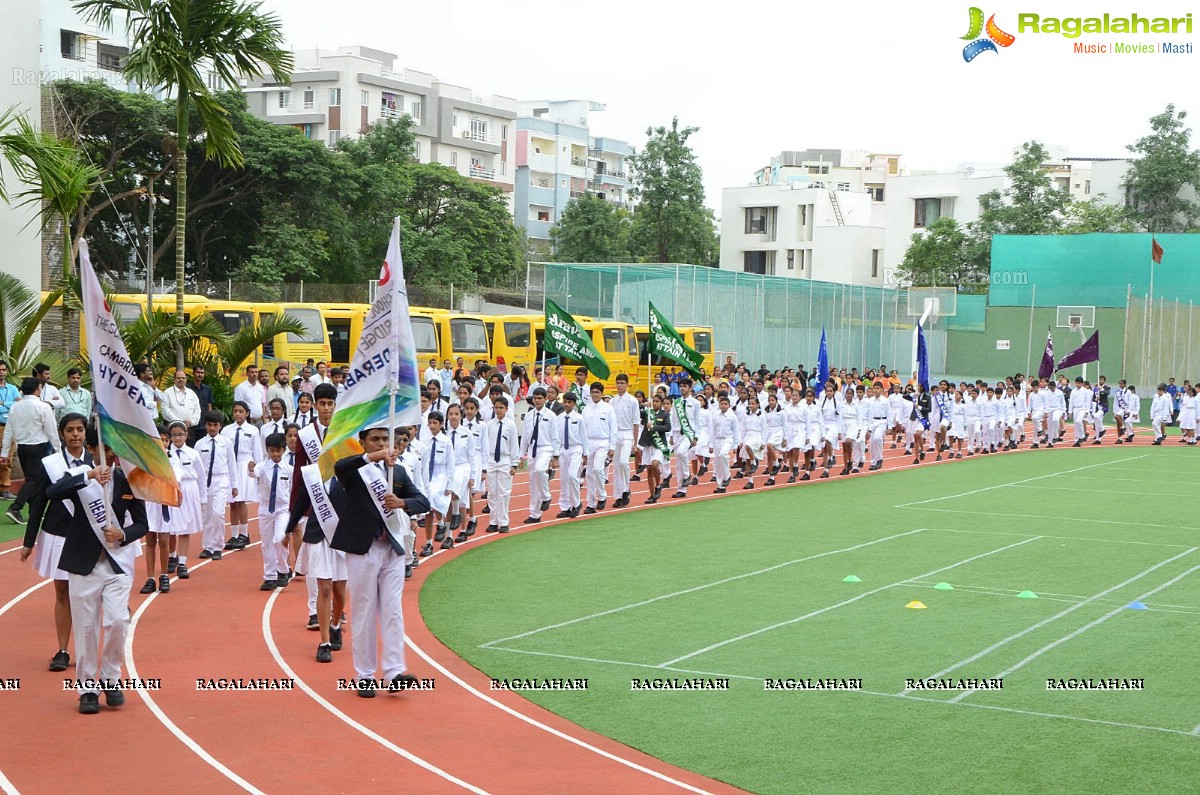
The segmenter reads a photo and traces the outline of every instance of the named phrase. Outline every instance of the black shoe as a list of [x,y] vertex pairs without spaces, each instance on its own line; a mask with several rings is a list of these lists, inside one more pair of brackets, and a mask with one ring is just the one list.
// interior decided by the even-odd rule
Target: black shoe
[[443,541],[446,536],[447,528],[445,524],[439,522],[436,527],[434,538],[435,543]]
[[245,535],[240,535],[238,538],[238,550],[244,550],[249,546],[251,542],[249,536]]
[[797,474],[793,473],[788,477],[787,482],[788,483],[795,483],[797,479]]
[[407,580],[412,578],[413,574],[414,564],[405,564],[405,579]]
[[1152,445],[1161,445],[1162,441],[1162,440],[1161,436],[1160,438],[1156,438],[1152,443]]
[[466,526],[465,532],[466,538],[474,535],[477,529],[477,519],[473,518],[469,520]]
[[362,698],[374,698],[376,695],[376,681],[369,679],[360,679],[357,684],[356,689],[357,695]]
[[840,476],[844,476],[850,473],[851,466],[848,464],[846,464],[839,473]]
[[1054,447],[1054,443],[1052,443],[1048,442],[1046,445],[1047,448],[1052,448]]
[[605,510],[606,504],[607,503],[606,499],[602,499],[597,503],[596,508],[597,511],[601,511]]
[[1131,434],[1126,438],[1126,442],[1132,444],[1134,441],[1134,436],[1135,435]]
[[10,508],[5,514],[9,520],[16,524],[21,525],[25,524],[25,520],[21,516],[20,511]]
[[260,587],[260,591],[271,591],[278,587],[278,581],[275,579],[271,579],[269,580],[265,580]]
[[177,570],[178,566],[178,558],[174,556],[170,556],[168,560],[167,573],[168,575],[175,574]]
[[592,515],[597,513],[597,508],[588,506],[584,511],[584,515]]
[[331,626],[330,631],[330,646],[333,651],[341,651],[343,644],[343,628],[339,627],[335,629]]
[[1035,442],[1031,445],[1031,449],[1037,449],[1039,448],[1039,444],[1036,442]]
[[805,472],[800,478],[801,481],[809,481],[811,478],[809,472]]
[[320,643],[316,653],[316,661],[319,663],[332,663],[333,659],[331,643]]
[[79,703],[78,710],[80,714],[97,714],[99,711],[99,697],[97,693],[84,693],[79,698]]
[[231,551],[238,548],[239,540],[239,536],[231,536],[225,543],[223,547],[224,551]]
[[319,631],[319,623],[318,618],[316,614],[311,614],[308,619],[308,622],[305,628],[310,631]]
[[825,468],[820,476],[821,479],[825,479],[829,478],[829,469]]
[[418,679],[410,674],[406,673],[402,673],[392,678],[389,684],[388,692],[397,692],[414,688],[418,683]]
[[145,583],[140,590],[139,593],[144,594],[149,594],[153,593],[157,590],[156,585],[156,580],[152,577],[147,579]]
[[897,444],[894,442],[890,445],[890,449],[895,449],[897,448]]
[[454,537],[452,533],[448,533],[445,537],[440,546],[441,549],[445,550],[453,548],[456,542]]
[[176,573],[177,577],[182,580],[190,579],[190,573],[186,565],[181,563],[177,565]]
[[548,499],[543,501],[540,507],[540,511],[544,513],[550,509],[551,501]]
[[851,471],[852,474],[856,474],[860,473],[860,468],[858,467],[853,467]]
[[106,705],[113,708],[121,706],[125,703],[126,699],[122,690],[118,689],[103,690]]
[[687,498],[687,492],[680,490],[675,492],[672,496],[673,499]]
[[421,549],[419,555],[421,557],[428,557],[433,555],[434,551],[432,542],[426,542]]
[[[921,450],[918,456],[918,459],[922,461],[926,458],[926,454],[925,450]],[[992,450],[994,453],[994,448]]]
[[727,491],[725,487],[721,486],[721,487],[716,488],[713,493],[716,494],[723,494]]
[[455,544],[464,543],[469,537],[465,530],[460,531],[454,539]]
[[624,501],[623,497],[619,497],[614,500],[613,507],[615,509],[619,509],[625,506],[626,502]]
[[640,474],[634,474],[629,478],[630,482],[640,482],[641,480]]
[[210,558],[212,560],[218,560],[218,561],[223,559],[223,552],[220,550],[216,550],[211,553]]
[[743,490],[750,490],[754,488],[755,487],[752,479],[743,486]]
[[450,520],[449,527],[450,531],[457,530],[461,523],[461,514],[454,514]]
[[159,576],[159,584],[158,588],[161,593],[168,593],[171,589],[171,585],[169,576],[165,574]]
[[576,505],[571,511],[571,518],[577,518],[579,515],[581,506]]
[[497,532],[501,534],[506,534],[510,532],[510,528],[507,524],[499,527]]
[[198,555],[199,559],[210,559],[212,556],[212,552],[206,549]]
[[481,513],[486,514],[490,514],[490,506],[485,505],[482,510]]
[[736,480],[744,479],[746,473],[739,471],[733,475],[731,479]]
[[691,486],[698,486],[699,482],[698,477],[694,476],[690,479],[689,484]]
[[657,492],[650,497],[644,501],[644,504],[653,504],[657,503],[658,499]]
[[764,486],[771,486],[775,485],[775,479],[774,477],[770,477],[765,481]]
[[48,670],[52,672],[61,672],[68,669],[70,662],[70,656],[68,652],[64,650],[58,650],[49,663]]
[[531,516],[526,518],[523,522],[523,524],[534,524],[539,523],[542,521],[541,517],[533,517]]
[[277,573],[276,584],[277,588],[286,588],[289,582],[289,576],[285,573],[281,574]]

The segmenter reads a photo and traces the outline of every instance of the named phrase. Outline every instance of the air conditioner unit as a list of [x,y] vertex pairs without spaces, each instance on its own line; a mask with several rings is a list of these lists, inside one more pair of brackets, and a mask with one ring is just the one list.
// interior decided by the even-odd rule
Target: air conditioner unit
[[469,130],[464,129],[461,133],[461,137],[465,139],[469,139],[471,136],[471,134]]

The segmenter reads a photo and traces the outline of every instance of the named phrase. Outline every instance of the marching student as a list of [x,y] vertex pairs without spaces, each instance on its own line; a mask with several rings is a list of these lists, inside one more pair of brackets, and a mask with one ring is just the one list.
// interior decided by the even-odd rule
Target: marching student
[[44,387],[39,378],[27,377],[21,383],[21,398],[11,407],[0,447],[0,465],[8,467],[11,457],[10,453],[15,451],[25,477],[24,483],[5,515],[16,524],[27,524],[21,516],[21,509],[28,503],[30,509],[28,525],[40,526],[45,507],[45,474],[40,463],[44,457],[61,448],[53,410],[42,398]]
[[[421,493],[425,493],[421,463],[421,458],[411,443],[414,433],[413,426],[400,426],[395,428],[393,435],[393,448],[397,464],[403,468],[411,481]],[[415,550],[416,537],[422,523],[418,518],[422,515],[410,515],[406,537],[406,547]],[[405,579],[410,579],[413,571],[420,563],[420,557],[414,554],[406,556]],[[336,632],[336,640],[340,650],[341,632],[336,623],[330,627],[331,634]],[[331,501],[334,494],[334,488],[340,489],[340,485],[334,480],[334,487],[329,490]],[[318,662],[324,662],[318,649]]]
[[474,396],[468,396],[462,403],[464,414],[462,425],[466,433],[469,446],[468,457],[471,467],[469,486],[460,497],[465,525],[455,539],[456,544],[465,541],[476,532],[477,520],[474,507],[476,495],[485,494],[484,473],[482,451],[482,440],[483,426],[478,417],[479,402]]
[[[841,440],[841,401],[838,397],[835,384],[831,378],[826,384],[819,403],[821,422],[820,448],[824,455],[824,467],[820,478],[828,478],[830,469],[836,464],[836,450]],[[815,448],[812,455],[817,456]]]
[[963,441],[968,435],[967,407],[961,391],[955,390],[950,412],[951,424],[948,434],[950,441],[950,458],[962,458]]
[[714,457],[713,465],[717,486],[714,493],[725,493],[731,480],[730,463],[730,455],[742,435],[741,422],[736,411],[732,407],[728,393],[720,392],[717,398],[719,408],[711,417],[711,433]]
[[420,552],[420,558],[433,555],[433,542],[444,543],[448,537],[452,546],[454,541],[443,520],[449,511],[452,495],[452,481],[457,465],[455,448],[451,446],[448,436],[443,432],[444,416],[440,411],[431,410],[427,418],[429,436],[423,455],[421,466],[426,496],[431,508],[425,518],[425,543]]
[[[801,445],[800,449],[803,453],[804,460],[800,468],[804,471],[799,480],[806,481],[810,479],[810,473],[815,470],[817,450],[822,446],[825,433],[823,416],[821,406],[816,403],[815,391],[810,387],[805,391],[804,400],[800,407],[802,420],[801,433]],[[794,483],[794,474],[788,481]]]
[[896,449],[900,435],[907,429],[907,419],[911,408],[905,400],[898,382],[893,382],[887,398],[890,412],[889,422],[892,439],[891,449]]
[[520,448],[515,423],[508,416],[509,402],[507,397],[500,395],[493,400],[494,418],[484,425],[482,443],[485,466],[487,470],[488,498],[490,521],[487,532],[509,533],[509,523],[509,505],[512,488],[512,480],[520,461]]
[[996,452],[999,434],[999,407],[994,387],[986,386],[980,394],[980,423],[981,427],[982,453],[985,455]]
[[715,396],[710,399],[706,394],[701,393],[695,396],[699,405],[697,435],[697,444],[694,449],[695,457],[692,461],[694,475],[692,481],[698,484],[700,478],[708,472],[712,454],[711,429],[711,415],[717,408]]
[[[146,502],[148,530],[145,539],[145,562],[148,579],[140,590],[141,594],[154,593],[156,589],[166,593],[170,592],[171,586],[168,572],[170,539],[169,534],[170,508],[165,504]],[[169,449],[169,435],[166,427],[159,424],[157,428],[164,451]],[[157,578],[155,573],[158,569],[161,560],[161,578]],[[180,472],[176,472],[177,483]],[[173,461],[172,468],[176,468]]]
[[680,397],[673,401],[671,408],[671,444],[673,452],[674,473],[679,478],[673,498],[682,498],[687,496],[687,490],[692,480],[691,467],[691,460],[694,456],[694,448],[698,445],[699,404],[691,394],[694,382],[689,378],[683,378],[678,383]]
[[[855,386],[847,386],[841,410],[841,429],[844,464],[840,474],[845,475],[859,472],[863,462],[863,437],[866,418],[864,404],[857,398]],[[863,391],[860,385],[857,392]]]
[[982,445],[982,405],[979,391],[976,387],[970,386],[964,401],[964,409],[967,438],[968,456],[974,456],[976,449]]
[[1032,379],[1028,395],[1029,413],[1032,425],[1033,440],[1031,444],[1031,449],[1038,449],[1040,443],[1045,441],[1046,420],[1047,412],[1047,392],[1042,389],[1042,382],[1038,379]]
[[667,437],[670,431],[670,416],[664,405],[664,399],[661,393],[655,393],[648,405],[644,407],[640,425],[642,430],[639,440],[640,452],[640,460],[645,468],[650,496],[646,501],[646,505],[657,503],[661,495],[662,483],[662,472],[661,465],[670,453],[670,446]]
[[280,398],[272,398],[268,404],[269,417],[261,427],[260,432],[264,439],[271,434],[278,433],[286,434],[287,425],[295,424],[299,428],[299,424],[290,422],[287,416],[285,402]]
[[263,560],[263,582],[259,590],[268,591],[287,586],[289,578],[288,555],[285,539],[289,515],[289,504],[292,488],[291,479],[294,468],[286,465],[283,460],[286,443],[286,435],[276,433],[268,436],[264,442],[266,457],[261,463],[251,460],[248,464],[248,473],[255,478],[259,495],[258,512],[261,551]]
[[800,456],[806,433],[804,415],[801,408],[802,393],[798,390],[794,390],[788,401],[783,407],[785,426],[786,464],[790,471],[790,475],[787,482],[794,483],[799,473]]
[[[926,458],[926,445],[924,437],[930,426],[929,416],[932,409],[932,400],[923,383],[917,383],[913,397],[909,426],[909,431],[913,438],[914,464],[918,464]],[[993,403],[991,410],[993,425],[995,416],[995,406]]]
[[475,466],[472,433],[463,423],[464,409],[462,405],[456,403],[449,406],[446,411],[447,422],[444,432],[448,439],[456,461],[454,470],[449,479],[449,485],[452,496],[449,507],[450,517],[447,536],[442,541],[441,548],[446,549],[452,548],[458,541],[453,535],[453,531],[466,524],[470,510]]
[[1130,444],[1134,442],[1136,428],[1136,424],[1140,421],[1140,410],[1141,408],[1140,399],[1136,392],[1135,384],[1127,386],[1126,397],[1127,410],[1126,419],[1126,432],[1125,443]]
[[1056,388],[1054,382],[1049,382],[1048,387],[1049,391],[1045,398],[1047,407],[1047,435],[1048,441],[1046,447],[1052,448],[1055,442],[1061,441],[1061,422],[1066,410],[1065,398],[1062,392]]
[[769,486],[775,485],[775,478],[782,466],[785,454],[785,431],[786,419],[776,392],[771,391],[767,399],[767,404],[764,411],[767,479],[764,485]]
[[613,460],[617,437],[617,427],[615,413],[610,404],[603,400],[604,386],[602,382],[597,381],[592,383],[590,391],[590,402],[585,403],[582,413],[587,446],[584,461],[586,468],[587,492],[587,506],[583,513],[592,514],[604,510],[607,498],[607,467]]
[[217,411],[209,411],[204,418],[206,435],[197,442],[194,448],[199,455],[205,472],[204,489],[208,496],[202,513],[203,548],[198,558],[220,560],[224,546],[224,530],[226,522],[226,507],[229,500],[238,496],[237,485],[232,478],[238,469],[231,442],[221,433],[223,416]]
[[559,505],[560,511],[555,518],[573,518],[578,516],[581,506],[580,492],[581,472],[584,456],[584,447],[586,443],[582,415],[576,410],[577,396],[575,392],[569,391],[562,395],[564,410],[560,418],[561,431],[559,452],[560,488]]
[[616,423],[616,433],[613,462],[614,509],[628,505],[630,500],[630,458],[637,437],[639,414],[639,405],[636,397],[628,392],[629,377],[622,372],[616,376],[616,393],[609,403],[615,415]]
[[249,462],[266,458],[262,446],[262,438],[258,428],[249,423],[250,409],[243,401],[235,401],[232,408],[233,422],[222,429],[221,435],[229,441],[235,461],[235,468],[230,474],[231,492],[230,513],[231,535],[224,545],[224,550],[237,550],[246,548],[250,541],[248,533],[248,503],[258,501],[258,495],[249,468]]
[[[32,521],[28,523],[19,557],[23,564],[36,549],[34,567],[40,576],[54,581],[55,599],[54,619],[58,645],[58,650],[49,662],[49,670],[56,672],[65,671],[70,663],[69,646],[72,630],[68,572],[61,569],[59,563],[68,528],[73,516],[73,507],[68,499],[49,499],[40,526]],[[84,448],[88,420],[82,414],[67,413],[59,421],[58,426],[62,444],[62,449],[41,459],[49,486],[85,468],[89,469],[95,465],[90,455]]]
[[1165,426],[1172,421],[1173,411],[1173,401],[1167,391],[1167,384],[1159,383],[1156,394],[1152,401],[1150,413],[1152,427],[1155,433],[1154,445],[1161,445],[1165,437]]
[[[402,690],[416,681],[407,671],[402,601],[406,560],[411,553],[394,534],[405,529],[389,528],[387,521],[395,518],[395,511],[419,515],[430,510],[426,498],[412,483],[403,467],[396,466],[391,427],[384,425],[360,431],[359,438],[365,454],[346,457],[335,463],[335,475],[346,495],[330,547],[345,553],[347,583],[355,625],[352,635],[352,657],[358,683],[357,695],[366,698],[375,697],[377,689],[376,673],[381,668],[391,690]],[[372,495],[367,483],[388,483],[389,476],[391,488],[378,502]]]
[[739,446],[744,453],[744,457],[747,463],[746,477],[747,481],[743,486],[743,490],[754,489],[754,476],[765,451],[765,421],[757,395],[753,395],[748,400],[747,409],[742,426]]
[[1097,440],[1101,439],[1105,433],[1104,416],[1109,410],[1111,390],[1107,383],[1106,376],[1101,375],[1096,385],[1093,389],[1093,397],[1095,405],[1092,412],[1093,418],[1093,424]]
[[932,439],[936,455],[935,461],[941,461],[943,452],[947,447],[947,433],[951,424],[952,399],[948,392],[948,383],[944,380],[938,384],[931,386],[931,392],[932,412],[930,416]]
[[[1086,423],[1091,417],[1091,408],[1094,398],[1094,393],[1088,386],[1081,377],[1076,377],[1076,388],[1071,392],[1068,410],[1073,420],[1074,432],[1073,447],[1080,447],[1087,438]],[[1094,443],[1099,444],[1101,440],[1097,438]]]
[[1022,403],[1016,386],[1010,383],[1005,387],[1005,394],[1002,402],[1005,421],[1004,437],[1006,450],[1013,450],[1017,449],[1019,437],[1023,438],[1023,417]]
[[[525,525],[541,522],[543,512],[549,509],[550,503],[549,475],[559,454],[558,426],[555,415],[545,407],[546,389],[536,386],[531,395],[532,409],[525,414],[521,448],[523,458],[528,461],[530,491],[529,498],[529,515],[524,521]],[[628,477],[628,455],[626,455],[625,467],[626,481]]]
[[1196,445],[1196,438],[1195,434],[1200,408],[1200,399],[1197,395],[1196,387],[1187,383],[1183,397],[1180,401],[1180,407],[1178,417],[1178,425],[1182,432],[1180,443],[1184,443],[1192,446]]
[[[107,465],[78,470],[49,485],[47,496],[52,500],[70,499],[72,511],[58,566],[69,574],[69,588],[76,654],[75,678],[83,682],[78,707],[81,714],[99,713],[99,693],[103,689],[107,706],[118,707],[126,701],[122,689],[105,685],[120,682],[125,643],[130,621],[129,599],[138,541],[148,532],[144,502],[134,496],[114,454],[106,445],[104,451]],[[95,425],[87,429],[87,445],[92,456],[97,456],[98,436]]]
[[169,508],[169,519],[164,526],[166,532],[177,547],[177,553],[174,557],[174,572],[179,579],[184,580],[191,578],[187,566],[192,535],[203,530],[203,509],[207,501],[206,474],[200,454],[194,448],[186,446],[191,427],[180,421],[173,421],[168,427],[169,442],[167,453],[181,490],[181,503],[179,507]]
[[1127,435],[1125,424],[1129,409],[1127,382],[1123,379],[1118,382],[1118,388],[1112,393],[1114,408],[1114,419],[1116,427],[1117,444],[1123,444]]

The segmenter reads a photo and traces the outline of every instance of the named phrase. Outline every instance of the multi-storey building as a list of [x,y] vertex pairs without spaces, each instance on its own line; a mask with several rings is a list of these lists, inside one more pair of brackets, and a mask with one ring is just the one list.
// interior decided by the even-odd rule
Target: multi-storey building
[[432,74],[396,67],[394,54],[355,45],[334,51],[305,50],[294,52],[294,69],[288,84],[270,78],[248,81],[244,88],[252,114],[271,122],[295,127],[308,136],[334,147],[343,137],[354,138],[366,132],[375,122],[407,116],[412,119],[418,161],[441,163],[458,171],[463,176],[498,187],[511,195],[513,187],[513,168],[509,141],[515,131],[516,101],[505,97],[476,95],[469,89],[439,81]]

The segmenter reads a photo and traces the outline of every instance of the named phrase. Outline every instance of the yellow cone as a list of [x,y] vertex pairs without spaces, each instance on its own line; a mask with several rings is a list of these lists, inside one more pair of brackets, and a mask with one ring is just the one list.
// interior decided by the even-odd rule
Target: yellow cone
[[907,604],[905,608],[914,609],[927,609],[927,606],[920,601],[914,600]]

